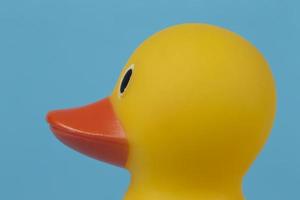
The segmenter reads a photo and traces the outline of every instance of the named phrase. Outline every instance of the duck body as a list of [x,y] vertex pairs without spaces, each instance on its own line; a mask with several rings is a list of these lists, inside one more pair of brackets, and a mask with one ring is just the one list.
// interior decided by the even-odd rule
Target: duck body
[[47,117],[53,131],[60,140],[69,146],[87,155],[128,169],[132,176],[129,188],[124,200],[197,200],[244,200],[241,187],[243,177],[259,152],[262,148],[270,132],[275,114],[275,87],[271,72],[266,61],[256,48],[240,36],[225,29],[205,24],[182,24],[165,29],[155,34],[142,43],[128,60],[111,95],[104,100],[82,108],[54,111],[50,112]]

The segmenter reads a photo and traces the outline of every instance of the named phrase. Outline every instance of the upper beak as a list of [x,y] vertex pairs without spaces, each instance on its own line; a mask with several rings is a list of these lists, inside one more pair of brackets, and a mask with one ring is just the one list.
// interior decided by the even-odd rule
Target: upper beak
[[116,116],[109,98],[106,98],[95,103],[83,107],[71,109],[52,111],[47,114],[47,120],[50,125],[51,129],[58,139],[62,141],[65,144],[78,151],[96,159],[104,161],[121,167],[125,167],[128,155],[128,143],[124,132],[119,120]]

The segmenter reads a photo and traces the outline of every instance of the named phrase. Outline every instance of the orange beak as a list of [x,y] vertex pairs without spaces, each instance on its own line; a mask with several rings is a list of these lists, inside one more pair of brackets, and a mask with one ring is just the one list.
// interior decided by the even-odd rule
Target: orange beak
[[68,146],[82,153],[99,160],[122,167],[125,167],[128,155],[128,143],[124,132],[120,122],[114,112],[113,107],[108,97],[95,103],[83,107],[71,109],[52,111],[47,114],[47,120],[50,125],[52,131],[59,140]]

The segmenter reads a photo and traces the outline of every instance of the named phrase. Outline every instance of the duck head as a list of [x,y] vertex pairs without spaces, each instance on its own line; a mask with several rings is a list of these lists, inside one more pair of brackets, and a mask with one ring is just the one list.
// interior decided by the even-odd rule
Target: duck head
[[241,187],[243,177],[265,143],[271,129],[275,111],[275,91],[273,78],[267,63],[259,51],[247,41],[238,35],[222,28],[203,24],[182,24],[165,29],[155,34],[145,41],[138,47],[130,58],[122,71],[114,90],[110,96],[93,104],[79,108],[53,111],[48,114],[47,118],[53,132],[65,144],[91,157],[128,169],[132,175],[131,184],[125,198],[129,200],[147,199],[170,200],[195,199],[218,200],[224,199],[239,200],[243,199]]

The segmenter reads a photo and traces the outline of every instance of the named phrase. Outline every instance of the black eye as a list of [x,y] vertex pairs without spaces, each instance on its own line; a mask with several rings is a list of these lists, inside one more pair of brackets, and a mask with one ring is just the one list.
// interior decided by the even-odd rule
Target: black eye
[[120,87],[120,94],[123,94],[127,87],[131,77],[133,71],[131,67],[130,69],[127,70],[122,80]]

